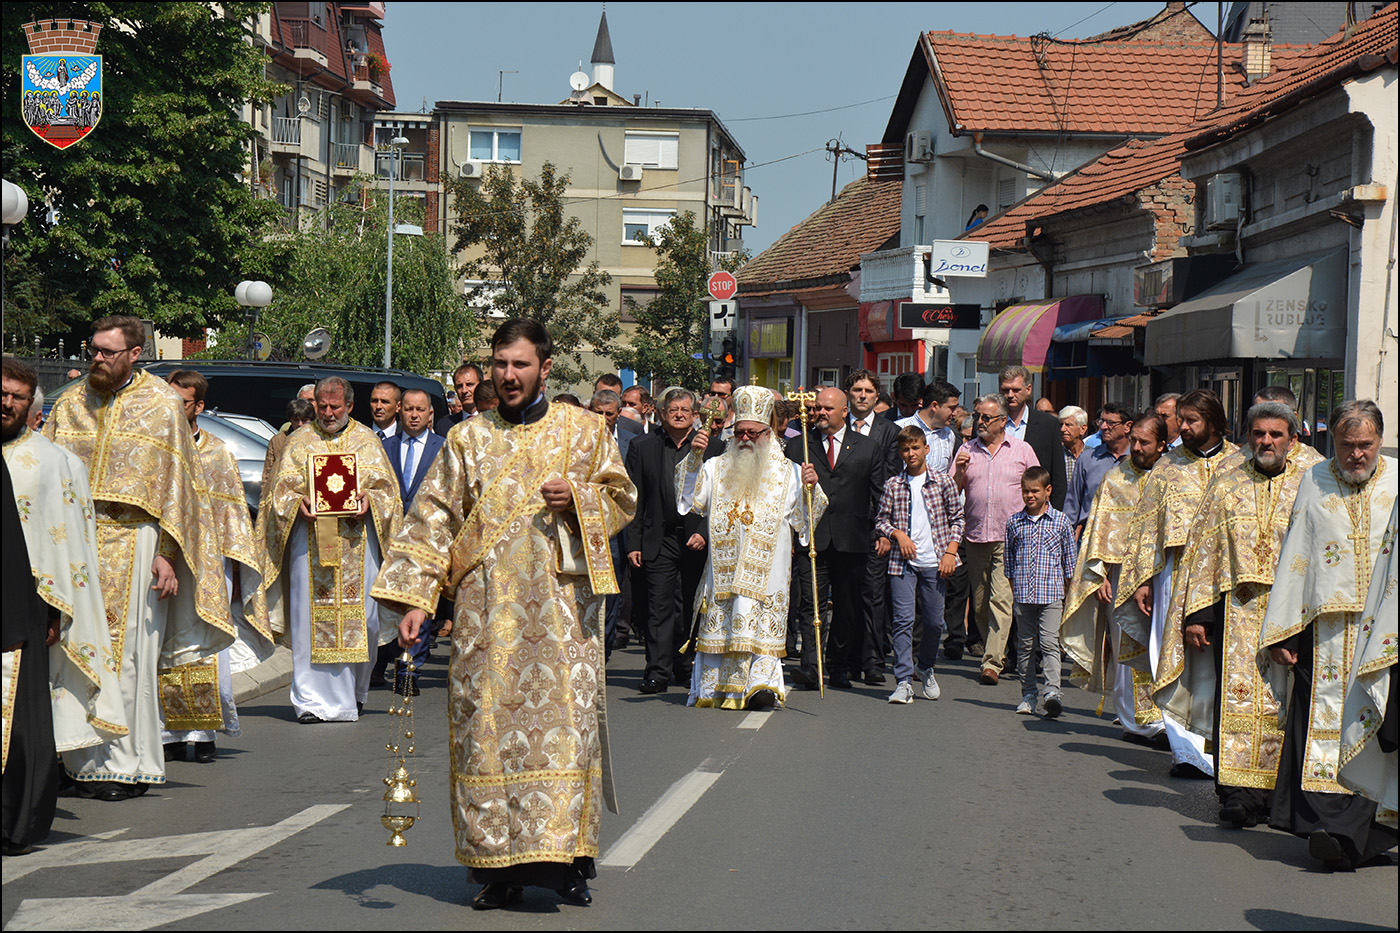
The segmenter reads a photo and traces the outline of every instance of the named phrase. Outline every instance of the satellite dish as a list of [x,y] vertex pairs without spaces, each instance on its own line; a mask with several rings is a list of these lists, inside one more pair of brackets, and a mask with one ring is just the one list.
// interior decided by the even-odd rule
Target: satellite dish
[[588,87],[590,83],[588,74],[580,70],[572,74],[570,78],[570,84],[574,91],[581,91]]
[[331,344],[331,334],[323,328],[317,327],[308,333],[303,342],[303,349],[305,357],[309,360],[317,360],[323,358],[329,351]]
[[302,95],[297,102],[297,107],[300,114],[306,114],[311,108],[311,102],[308,96]]

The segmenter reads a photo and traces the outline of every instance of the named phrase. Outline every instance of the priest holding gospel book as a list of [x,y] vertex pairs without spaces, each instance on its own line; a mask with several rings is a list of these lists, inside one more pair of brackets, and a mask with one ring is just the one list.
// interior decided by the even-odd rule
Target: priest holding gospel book
[[276,629],[280,622],[290,634],[293,654],[292,703],[299,722],[356,721],[367,696],[372,663],[379,644],[397,635],[391,630],[380,633],[377,606],[367,594],[379,570],[381,546],[402,515],[397,479],[374,431],[349,418],[354,402],[353,388],[340,377],[327,377],[315,385],[316,420],[290,434],[271,488],[265,489],[257,536],[267,547],[268,610]]

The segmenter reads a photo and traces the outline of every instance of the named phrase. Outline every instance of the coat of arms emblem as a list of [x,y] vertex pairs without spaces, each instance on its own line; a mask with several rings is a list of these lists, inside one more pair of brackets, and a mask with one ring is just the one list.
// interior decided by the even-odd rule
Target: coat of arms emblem
[[40,138],[61,150],[85,138],[99,122],[103,108],[102,56],[93,54],[102,25],[81,20],[47,19],[24,24],[22,28],[32,54],[23,56],[21,69],[22,87],[22,116],[27,126]]

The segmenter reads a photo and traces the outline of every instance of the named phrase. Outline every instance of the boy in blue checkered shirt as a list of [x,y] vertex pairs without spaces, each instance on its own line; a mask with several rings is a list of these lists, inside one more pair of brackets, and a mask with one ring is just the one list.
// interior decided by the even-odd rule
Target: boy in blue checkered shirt
[[1045,685],[1042,694],[1047,718],[1057,718],[1062,710],[1061,675],[1062,663],[1058,637],[1064,597],[1075,570],[1077,549],[1072,526],[1064,514],[1050,506],[1050,472],[1037,465],[1026,470],[1020,483],[1025,508],[1007,520],[1004,547],[1004,570],[1011,583],[1013,598],[1013,617],[1017,634],[1018,671],[1023,697],[1015,712],[1033,716],[1037,702],[1035,657],[1037,647],[1041,654]]

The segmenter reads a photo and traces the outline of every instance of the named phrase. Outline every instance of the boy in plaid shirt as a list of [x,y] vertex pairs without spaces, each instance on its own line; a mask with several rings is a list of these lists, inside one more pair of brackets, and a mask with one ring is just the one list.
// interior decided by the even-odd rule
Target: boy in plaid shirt
[[922,637],[919,654],[922,694],[933,701],[942,694],[932,669],[944,626],[943,615],[946,582],[959,566],[958,549],[964,527],[961,499],[952,478],[927,468],[929,449],[923,430],[914,424],[900,429],[896,444],[906,470],[886,481],[876,522],[878,555],[889,554],[888,569],[893,615],[892,638],[895,657],[894,670],[897,686],[888,699],[890,703],[910,704],[914,699],[912,638],[917,592],[921,606]]
[[1023,697],[1015,712],[1033,716],[1037,701],[1035,659],[1036,647],[1040,649],[1045,680],[1043,695],[1047,718],[1057,718],[1062,710],[1061,675],[1062,662],[1058,639],[1064,596],[1074,573],[1078,553],[1072,526],[1064,514],[1050,506],[1050,472],[1037,465],[1024,471],[1020,487],[1025,508],[1007,520],[1004,550],[1004,571],[1011,583],[1013,598],[1013,617],[1017,634],[1018,671]]

